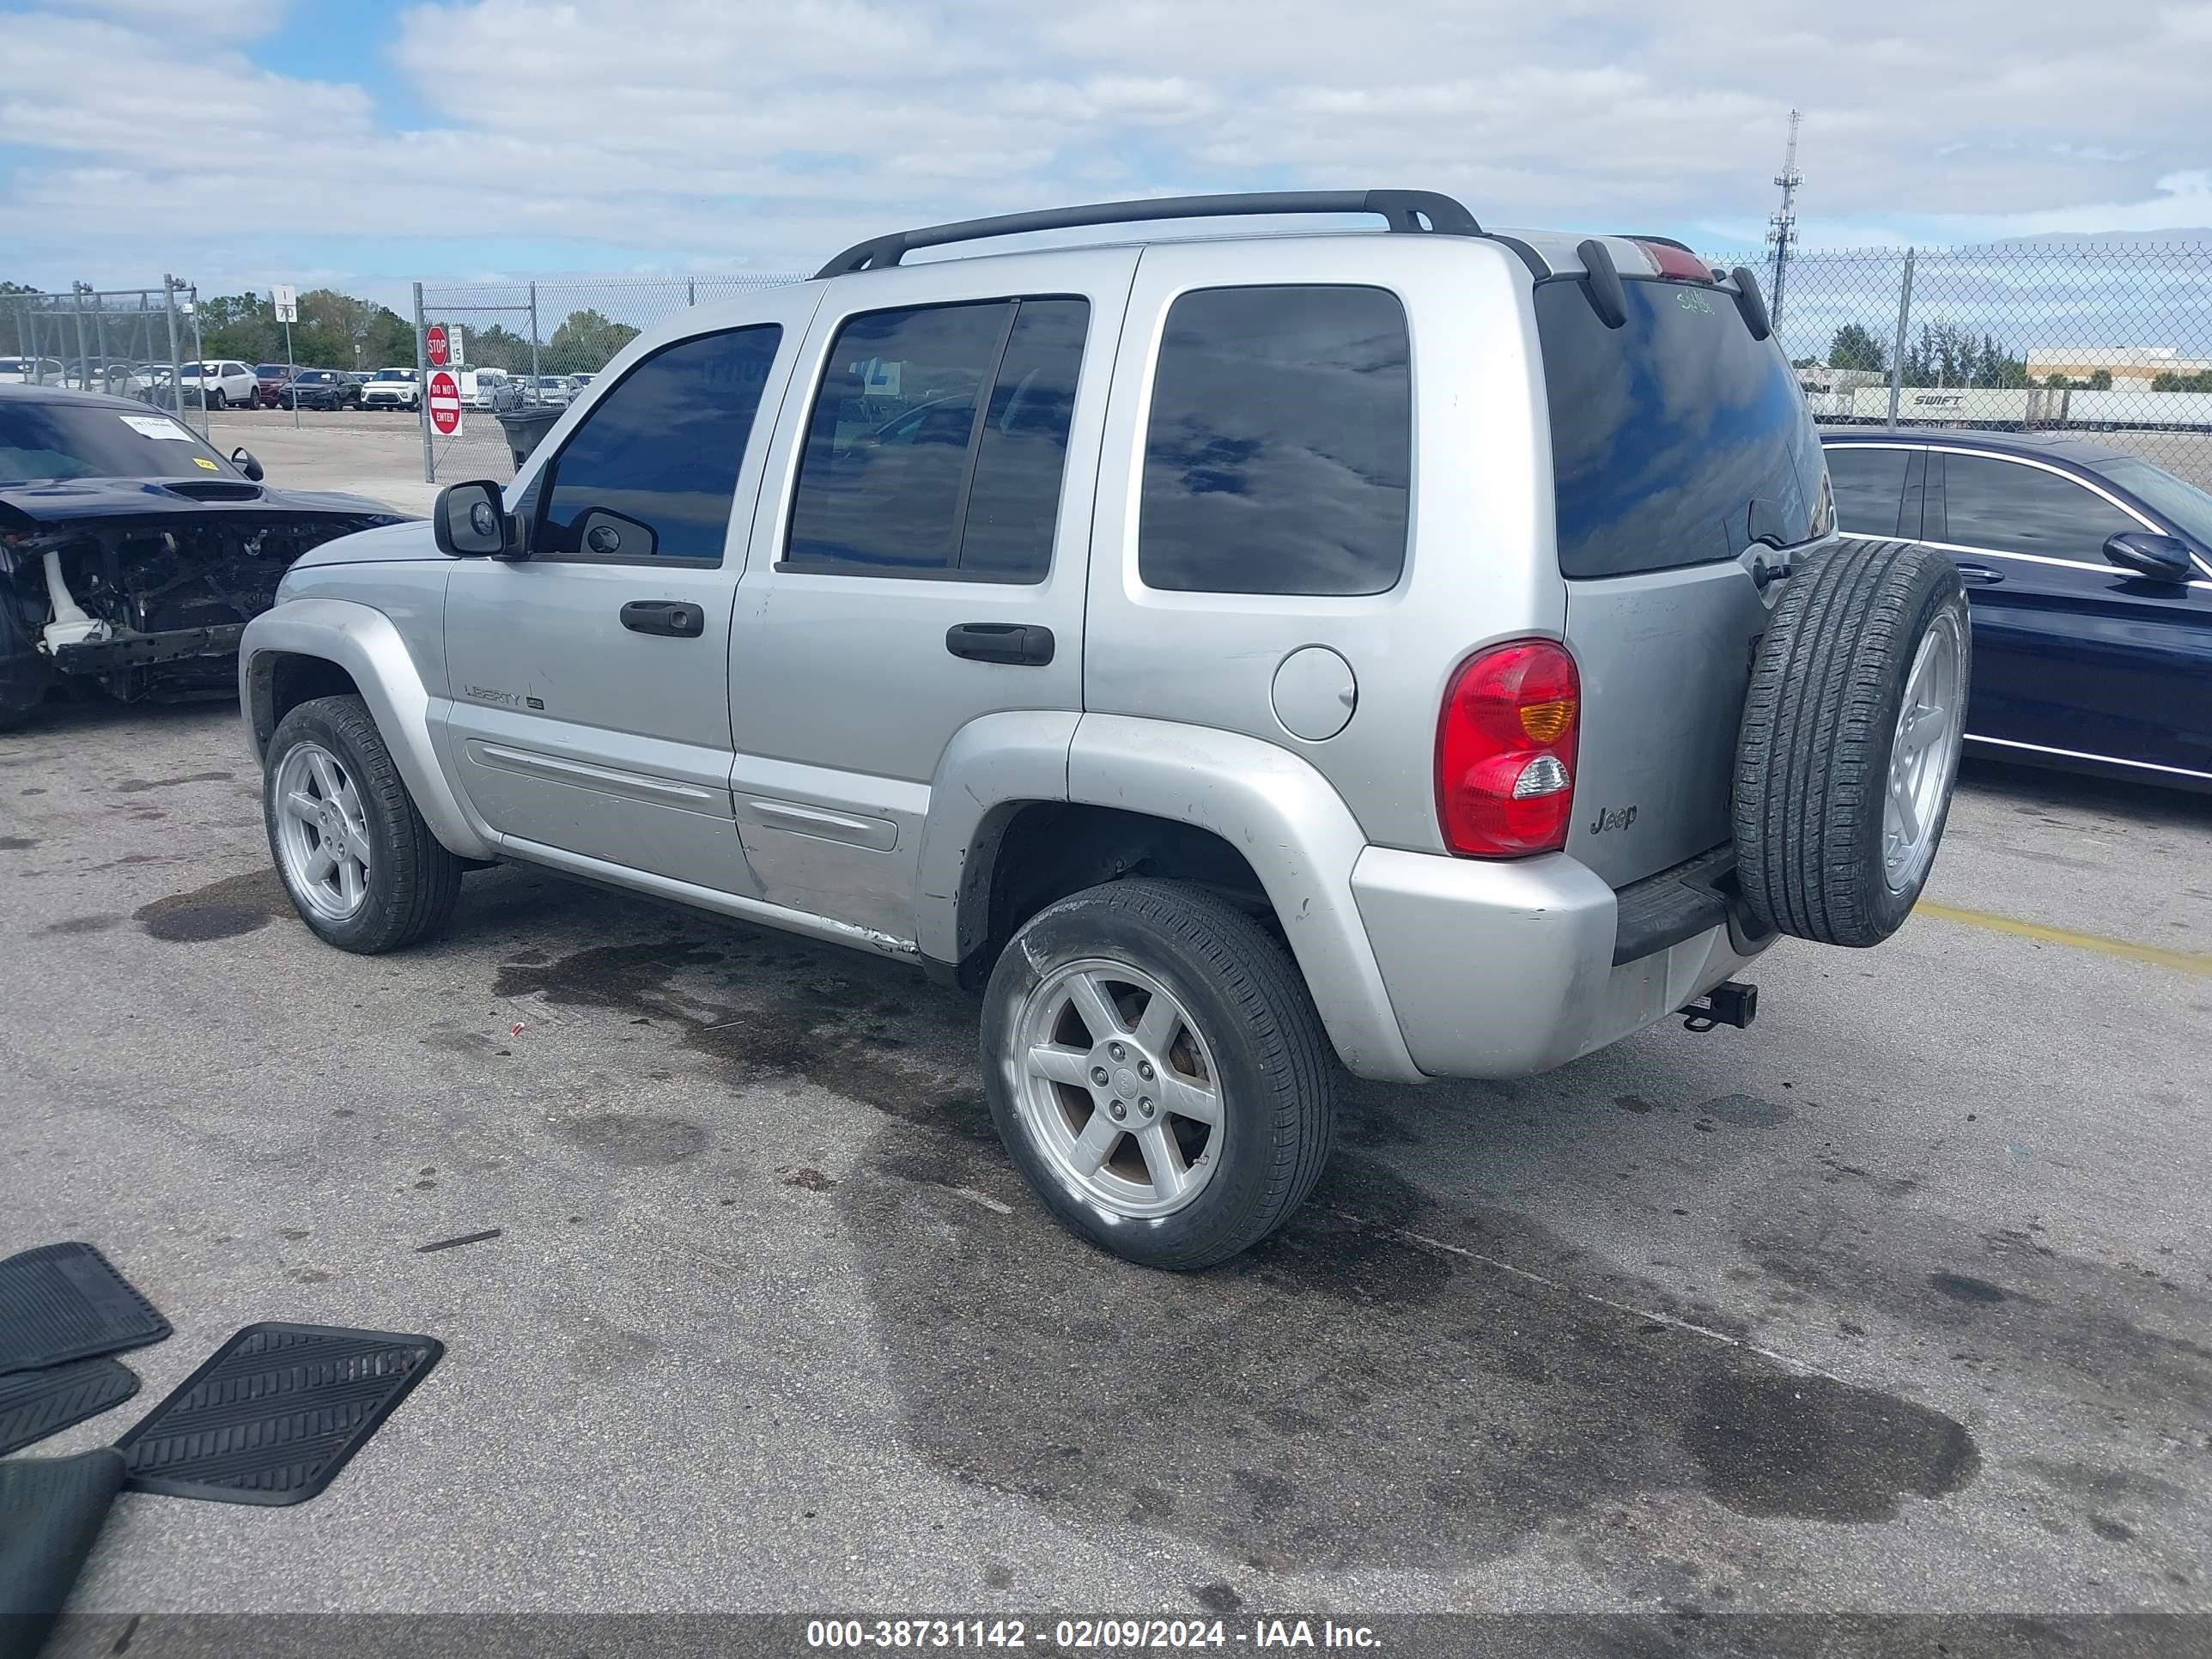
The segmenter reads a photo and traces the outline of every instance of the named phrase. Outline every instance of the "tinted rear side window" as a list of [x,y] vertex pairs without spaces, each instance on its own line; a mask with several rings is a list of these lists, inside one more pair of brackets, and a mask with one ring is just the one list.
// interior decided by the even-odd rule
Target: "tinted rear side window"
[[1638,280],[1624,282],[1628,314],[1625,326],[1609,330],[1595,313],[1580,280],[1554,280],[1538,284],[1534,297],[1552,428],[1559,568],[1569,577],[1610,576],[1732,558],[1763,536],[1786,546],[1810,538],[1822,469],[1821,453],[1803,397],[1776,343],[1753,340],[1729,294],[1693,284]]
[[[769,325],[696,337],[666,347],[636,365],[590,410],[544,474],[544,516],[532,545],[547,556],[674,558],[718,563],[722,556],[738,474],[782,330]],[[595,513],[617,514],[651,533],[641,537],[615,526],[605,549],[584,547],[585,521]]]
[[857,315],[840,327],[812,409],[792,514],[786,564],[823,573],[1037,582],[1048,573],[1089,306],[1083,299],[1054,297],[909,308]]
[[1171,306],[1159,355],[1145,455],[1139,536],[1139,576],[1153,589],[1305,595],[1353,595],[1383,592],[1397,583],[1406,556],[1411,447],[1411,394],[1407,331],[1402,305],[1387,290],[1351,286],[1281,286],[1206,289],[1182,295]]
[[1904,489],[1911,453],[1905,449],[1839,444],[1826,448],[1826,458],[1835,499],[1838,526],[1847,533],[1887,538],[1898,534]]
[[1952,453],[1942,458],[1947,520],[1945,540],[1952,544],[2063,559],[2109,568],[2101,548],[2110,535],[2142,528],[2135,519],[2081,484],[2055,473],[2014,461]]

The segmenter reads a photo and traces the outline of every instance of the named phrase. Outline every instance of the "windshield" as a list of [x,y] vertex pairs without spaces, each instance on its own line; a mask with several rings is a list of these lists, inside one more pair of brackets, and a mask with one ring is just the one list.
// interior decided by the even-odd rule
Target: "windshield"
[[2094,471],[2117,486],[2136,496],[2173,527],[2203,545],[2212,546],[2212,494],[2137,457],[2123,457],[2094,464]]
[[288,372],[286,365],[265,363],[257,366],[255,372],[258,378],[281,378]]
[[0,404],[0,480],[19,482],[100,477],[183,478],[235,476],[216,454],[184,426],[158,412],[118,413],[111,409],[63,403],[9,400]]
[[319,383],[336,378],[327,371],[307,370],[300,373],[296,377],[300,381],[310,383]]
[[1540,283],[1534,295],[1550,412],[1559,567],[1567,577],[1602,577],[1729,559],[1761,538],[1788,546],[1813,538],[1825,465],[1808,406],[1777,343],[1753,340],[1729,293],[1698,284],[1640,280],[1625,281],[1627,322],[1610,330],[1597,315],[1581,280]]
[[387,381],[393,380],[411,380],[414,377],[414,371],[398,368],[387,368],[377,372],[374,378],[379,380]]

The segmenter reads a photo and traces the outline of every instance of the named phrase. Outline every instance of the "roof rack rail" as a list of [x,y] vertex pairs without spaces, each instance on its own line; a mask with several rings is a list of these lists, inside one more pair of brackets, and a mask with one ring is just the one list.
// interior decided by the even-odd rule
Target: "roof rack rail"
[[1686,243],[1670,237],[1649,234],[1627,234],[1624,239],[1635,241],[1657,244],[1694,254],[1697,251]]
[[830,261],[816,275],[820,278],[899,264],[905,253],[915,249],[1031,232],[1163,220],[1291,214],[1376,214],[1386,219],[1392,232],[1418,232],[1474,236],[1484,234],[1473,216],[1455,198],[1434,191],[1381,189],[1367,191],[1246,192],[1123,201],[994,216],[893,233],[854,245]]

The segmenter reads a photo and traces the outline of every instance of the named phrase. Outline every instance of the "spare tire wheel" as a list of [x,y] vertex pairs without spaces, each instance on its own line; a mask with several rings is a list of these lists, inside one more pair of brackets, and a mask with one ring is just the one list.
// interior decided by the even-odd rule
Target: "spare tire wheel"
[[1972,647],[1966,598],[1948,556],[1916,543],[1846,538],[1792,574],[1757,648],[1740,735],[1733,805],[1738,872],[1746,906],[1756,923],[1808,940],[1850,947],[1871,946],[1891,936],[1909,915],[1924,885],[1946,822],[1962,740]]

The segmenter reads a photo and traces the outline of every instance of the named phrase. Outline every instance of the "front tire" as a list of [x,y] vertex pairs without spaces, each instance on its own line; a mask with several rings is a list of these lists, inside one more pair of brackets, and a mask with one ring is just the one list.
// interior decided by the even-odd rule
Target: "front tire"
[[447,925],[458,898],[464,863],[434,839],[415,805],[364,702],[356,695],[308,700],[285,714],[269,745],[264,779],[264,818],[273,859],[301,920],[328,943],[356,954],[379,954],[432,938]]
[[1175,882],[1132,878],[1084,890],[1050,905],[1021,926],[998,960],[987,988],[981,1042],[989,1107],[1007,1152],[1056,1219],[1097,1246],[1140,1265],[1174,1270],[1201,1269],[1232,1257],[1275,1232],[1313,1188],[1330,1151],[1339,1079],[1316,1012],[1288,952],[1255,920],[1202,888]]
[[222,391],[217,389],[210,392],[207,407],[210,412],[221,411],[227,408],[226,396]]

